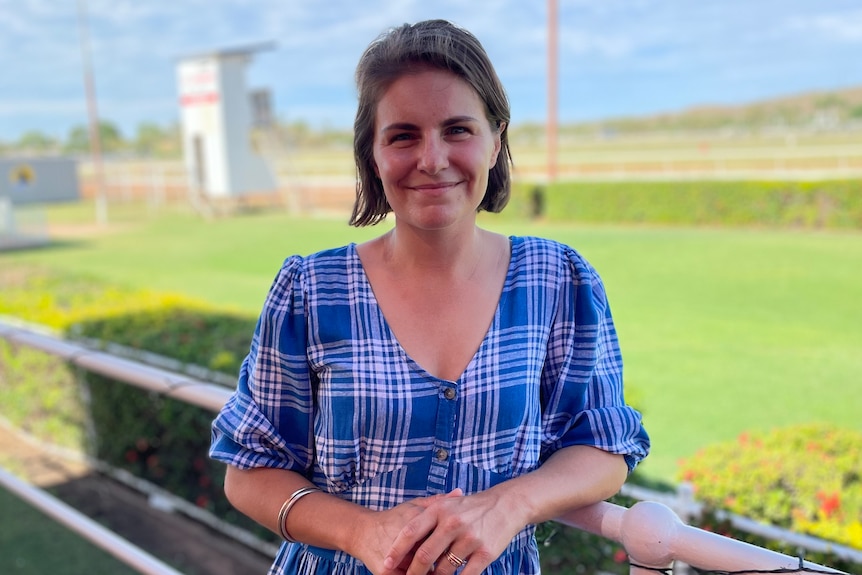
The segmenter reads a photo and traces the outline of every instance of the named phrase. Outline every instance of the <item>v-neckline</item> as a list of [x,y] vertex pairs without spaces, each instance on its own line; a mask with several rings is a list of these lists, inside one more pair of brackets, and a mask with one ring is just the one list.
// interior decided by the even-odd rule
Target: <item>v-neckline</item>
[[509,261],[504,281],[500,292],[497,296],[497,301],[491,321],[479,345],[461,373],[456,380],[446,379],[433,374],[412,357],[402,345],[391,326],[382,309],[358,252],[356,243],[349,243],[349,255],[360,271],[362,283],[370,296],[369,301],[373,302],[373,307],[387,333],[389,340],[395,344],[406,362],[419,372],[435,380],[455,384],[461,381],[474,365],[486,346],[490,336],[497,327],[499,323],[505,298],[509,290],[515,264],[514,257],[514,237],[508,236],[509,252]]

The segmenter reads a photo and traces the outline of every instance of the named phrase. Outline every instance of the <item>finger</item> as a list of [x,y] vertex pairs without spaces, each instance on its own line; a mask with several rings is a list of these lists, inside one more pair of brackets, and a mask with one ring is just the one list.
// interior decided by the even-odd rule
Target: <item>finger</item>
[[413,500],[415,504],[425,509],[441,499],[457,497],[462,497],[464,494],[462,488],[456,488],[447,493],[438,494]]
[[417,546],[431,533],[436,525],[436,515],[426,510],[406,523],[393,542],[384,560],[384,568],[390,570],[404,562],[411,563],[416,557],[412,557],[417,550]]
[[466,553],[456,553],[451,549],[449,549],[438,559],[435,574],[444,575],[453,574],[468,563],[468,561]]
[[[425,574],[431,567],[445,547],[438,549],[436,553],[430,552],[434,549],[423,543],[428,536],[437,526],[437,512],[428,510],[441,499],[463,497],[463,490],[457,488],[447,493],[421,498],[411,502],[424,509],[424,511],[405,525],[394,541],[391,548],[384,561],[384,568],[390,569],[405,562],[412,565],[424,566],[426,571],[420,571]],[[419,550],[420,557],[417,562],[416,554]],[[421,547],[416,549],[421,543]]]
[[418,575],[426,573],[433,568],[435,574],[450,575],[456,571],[455,565],[464,565],[467,554],[461,555],[453,554],[450,558],[448,554],[454,543],[453,538],[457,538],[458,528],[450,529],[451,521],[446,521],[441,518],[438,509],[432,511],[426,511],[426,514],[435,513],[435,523],[433,531],[424,539],[413,554],[413,559],[407,571],[407,575]]

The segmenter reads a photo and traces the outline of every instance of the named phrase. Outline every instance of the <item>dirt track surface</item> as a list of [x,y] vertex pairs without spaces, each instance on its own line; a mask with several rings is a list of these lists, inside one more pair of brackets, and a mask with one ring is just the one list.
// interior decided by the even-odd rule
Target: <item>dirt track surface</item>
[[0,465],[25,481],[44,489],[105,526],[133,544],[188,575],[266,575],[272,559],[229,538],[196,521],[176,512],[166,512],[150,506],[146,496],[89,468],[81,457],[48,448],[30,439],[5,423],[0,423]]

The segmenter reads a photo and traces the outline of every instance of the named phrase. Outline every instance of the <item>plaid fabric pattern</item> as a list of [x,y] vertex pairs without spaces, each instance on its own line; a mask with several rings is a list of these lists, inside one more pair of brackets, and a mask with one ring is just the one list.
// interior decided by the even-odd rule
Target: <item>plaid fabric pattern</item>
[[[298,471],[329,492],[372,509],[386,509],[410,498],[446,492],[458,486],[470,494],[535,469],[556,450],[571,445],[590,445],[624,456],[631,469],[646,455],[650,444],[638,413],[623,403],[621,355],[603,285],[595,270],[572,248],[549,240],[512,236],[510,265],[491,328],[458,382],[441,380],[427,373],[404,352],[382,316],[353,244],[306,257],[287,258],[269,293],[240,374],[237,390],[214,422],[211,457],[242,468],[268,466]],[[297,544],[283,547],[271,573],[365,573],[363,565],[344,554]],[[488,572],[537,573],[539,568],[532,527],[527,527]]]

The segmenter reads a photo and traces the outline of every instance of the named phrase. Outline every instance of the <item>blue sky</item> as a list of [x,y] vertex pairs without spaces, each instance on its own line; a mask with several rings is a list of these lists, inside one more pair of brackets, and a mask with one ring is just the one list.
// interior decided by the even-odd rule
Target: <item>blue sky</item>
[[[447,18],[473,31],[487,48],[510,95],[514,122],[544,120],[546,113],[547,2],[541,0],[86,0],[99,116],[115,123],[129,136],[144,120],[166,125],[178,119],[175,65],[182,55],[273,40],[277,48],[257,55],[249,68],[249,86],[270,88],[278,117],[334,127],[350,127],[355,103],[352,71],[361,52],[376,35],[391,25],[433,17]],[[559,117],[563,122],[645,114],[707,104],[731,104],[808,91],[862,85],[862,0],[559,0],[560,52]],[[72,127],[86,123],[86,106],[75,0],[0,0],[0,140],[13,140],[29,129],[64,138]]]

